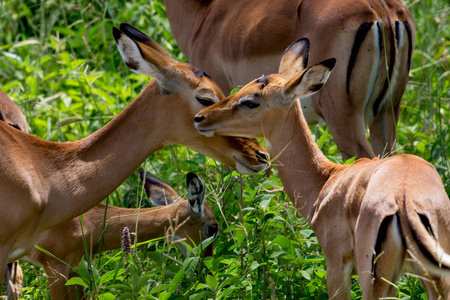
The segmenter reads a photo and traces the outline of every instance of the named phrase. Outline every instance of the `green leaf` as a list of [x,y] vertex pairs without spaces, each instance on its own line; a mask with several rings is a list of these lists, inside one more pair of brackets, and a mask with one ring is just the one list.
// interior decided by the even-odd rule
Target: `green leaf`
[[355,156],[353,157],[352,157],[348,159],[344,162],[345,165],[350,164],[351,164],[356,161],[356,156]]
[[183,265],[183,269],[185,272],[186,276],[189,280],[195,277],[196,276],[195,273],[197,266],[200,261],[200,257],[195,256],[197,257],[189,257],[184,260]]
[[253,261],[251,265],[250,270],[253,271],[258,268],[260,264],[256,261]]
[[108,292],[107,293],[101,294],[99,295],[98,299],[101,300],[114,300],[115,298],[115,297],[112,293]]
[[165,300],[169,299],[169,298],[171,295],[172,294],[166,291],[164,291],[160,293],[159,296],[159,300]]
[[216,291],[219,284],[216,278],[210,275],[207,275],[206,280],[206,282],[213,291]]
[[68,286],[73,285],[79,285],[87,288],[89,286],[79,277],[73,277],[71,278],[64,284]]
[[90,273],[89,269],[88,264],[84,258],[84,256],[79,263],[77,272],[80,277],[86,282],[90,282]]
[[176,274],[172,280],[171,283],[172,287],[169,290],[170,293],[173,293],[176,289],[177,288],[179,283],[183,277],[185,273],[186,272],[182,269],[180,269]]
[[301,275],[306,279],[309,280],[311,280],[311,274],[305,270],[300,270]]

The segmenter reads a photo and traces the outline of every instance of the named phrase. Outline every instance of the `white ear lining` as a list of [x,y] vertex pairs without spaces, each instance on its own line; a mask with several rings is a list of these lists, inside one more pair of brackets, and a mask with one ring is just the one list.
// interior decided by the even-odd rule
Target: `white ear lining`
[[134,41],[124,34],[122,34],[120,40],[119,38],[117,46],[123,60],[128,67],[134,72],[139,74],[143,74],[154,78],[157,74],[156,69],[151,66],[143,57],[137,45]]

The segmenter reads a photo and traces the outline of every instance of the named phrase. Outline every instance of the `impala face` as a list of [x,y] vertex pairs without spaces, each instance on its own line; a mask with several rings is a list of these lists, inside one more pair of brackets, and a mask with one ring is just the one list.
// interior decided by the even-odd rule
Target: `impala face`
[[[307,60],[308,51],[303,48],[309,47],[308,39],[301,39],[289,48],[282,61],[280,69],[284,73],[264,76],[249,83],[238,92],[211,106],[200,111],[195,118],[195,126],[200,133],[210,137],[215,134],[222,135],[253,137],[267,137],[271,135],[273,126],[284,121],[294,101],[301,97],[311,95],[320,90],[327,80],[335,64],[335,59],[330,59],[306,69],[300,67],[304,65]],[[291,65],[291,69],[286,66]],[[292,68],[296,71],[292,73]]]
[[[225,135],[249,137],[261,137],[269,134],[270,124],[275,121],[274,116],[280,117],[280,113],[287,113],[289,107],[283,104],[282,88],[287,81],[282,76],[276,75],[270,75],[253,81],[245,86],[238,92],[228,97],[216,104],[200,111],[195,118],[195,126],[200,133],[206,136],[221,135]],[[251,134],[248,128],[252,129]],[[276,115],[274,110],[277,111]]]
[[177,143],[183,144],[197,151],[217,159],[224,163],[237,168],[238,171],[244,174],[253,174],[263,170],[268,166],[267,160],[268,156],[265,149],[254,139],[249,139],[226,137],[217,137],[213,139],[208,139],[198,133],[192,125],[192,119],[198,111],[219,102],[224,96],[223,92],[207,73],[186,63],[179,62],[169,56],[162,47],[131,25],[122,23],[120,29],[114,28],[113,33],[119,50],[126,65],[134,72],[154,77],[158,83],[158,88],[164,99],[164,105],[174,118],[173,124],[170,129],[174,137],[169,138],[166,144]]
[[[188,193],[188,201],[183,200],[170,185],[158,178],[147,173],[140,172],[141,179],[144,183],[145,191],[150,201],[156,206],[174,210],[171,214],[167,214],[168,218],[173,218],[173,228],[168,230],[173,230],[173,235],[176,240],[182,240],[189,244],[193,241],[195,245],[199,245],[201,241],[211,237],[215,237],[218,232],[218,223],[211,208],[205,200],[206,188],[202,179],[194,173],[188,173],[186,177],[186,182]],[[213,246],[211,243],[204,251],[205,256],[213,256]],[[187,254],[185,247],[180,247],[183,252]],[[164,214],[165,210],[161,210],[158,214]]]

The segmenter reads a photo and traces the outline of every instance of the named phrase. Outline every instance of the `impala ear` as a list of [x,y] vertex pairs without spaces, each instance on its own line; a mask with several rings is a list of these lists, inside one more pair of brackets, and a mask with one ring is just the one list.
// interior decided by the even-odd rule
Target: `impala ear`
[[172,204],[180,198],[176,191],[166,183],[160,179],[145,172],[141,171],[139,173],[141,180],[144,184],[144,189],[150,201],[156,206],[161,206],[168,205]]
[[205,191],[204,184],[201,178],[194,173],[188,173],[187,176],[186,181],[188,189],[188,198],[190,206],[192,211],[201,216],[204,210],[203,205],[204,200],[205,196]]
[[167,75],[171,73],[173,64],[177,63],[163,48],[149,37],[131,25],[123,22],[120,26],[120,30],[113,26],[113,34],[119,51],[125,63],[133,72],[153,77],[160,82],[164,80]]
[[335,65],[336,61],[334,58],[323,61],[316,65],[312,66],[301,72],[293,76],[285,85],[284,94],[284,98],[291,102],[294,100],[302,97],[311,95],[319,91],[328,79],[331,72]]
[[310,47],[310,43],[308,38],[301,38],[294,42],[286,49],[284,54],[281,60],[278,73],[287,79],[292,77],[299,72],[307,67],[309,55]]

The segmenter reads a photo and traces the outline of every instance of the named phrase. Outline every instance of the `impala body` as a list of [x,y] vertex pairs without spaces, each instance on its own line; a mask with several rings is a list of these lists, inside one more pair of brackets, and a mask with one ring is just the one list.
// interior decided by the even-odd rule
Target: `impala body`
[[[137,243],[164,236],[168,237],[168,242],[175,240],[182,240],[192,245],[191,239],[197,246],[200,241],[215,235],[218,230],[218,225],[210,206],[204,201],[205,195],[205,188],[203,182],[199,177],[192,173],[187,175],[188,200],[184,200],[167,184],[158,178],[141,172],[141,178],[144,182],[144,189],[149,199],[157,207],[138,209],[130,209],[112,206],[108,206],[105,216],[105,204],[100,204],[83,214],[83,232],[78,217],[65,222],[40,234],[37,240],[37,245],[46,250],[65,262],[73,268],[77,266],[85,253],[83,241],[83,233],[89,250],[93,253],[120,248],[122,244],[122,231],[125,226],[136,233]],[[41,251],[34,248],[24,259],[36,265],[43,267],[47,275],[52,299],[83,299],[83,289],[76,291],[74,286],[70,287],[65,285],[72,272],[71,268]],[[212,255],[212,245],[205,250],[205,255]],[[103,220],[105,220],[105,228],[103,229]]]
[[253,173],[266,168],[264,148],[255,140],[245,140],[226,137],[212,141],[197,133],[192,123],[193,116],[203,107],[219,100],[223,95],[219,88],[205,73],[190,65],[181,63],[173,59],[156,43],[144,34],[128,24],[121,24],[121,30],[114,28],[113,33],[124,61],[134,71],[149,75],[155,78],[138,97],[110,122],[98,131],[77,142],[58,143],[43,140],[13,128],[4,122],[0,122],[0,201],[1,205],[0,218],[5,225],[0,227],[0,274],[4,274],[7,262],[13,261],[25,255],[33,248],[38,234],[85,212],[96,205],[119,186],[153,152],[173,143],[181,143],[232,166],[236,167],[243,172]]
[[[411,266],[420,277],[429,299],[450,298],[450,258],[450,202],[439,175],[431,164],[414,155],[400,155],[383,159],[361,159],[349,165],[340,165],[330,162],[323,154],[314,142],[297,98],[315,93],[325,84],[335,63],[334,58],[306,68],[309,45],[308,39],[300,39],[288,48],[280,64],[279,73],[257,79],[242,88],[239,92],[199,112],[195,117],[196,127],[200,132],[209,136],[216,134],[253,137],[263,137],[270,146],[269,152],[276,157],[279,175],[287,193],[300,212],[311,225],[323,250],[327,263],[327,282],[329,297],[335,299],[350,299],[351,274],[358,273],[364,299],[377,299],[396,295],[395,283],[404,266]],[[409,264],[408,257],[413,259]]]
[[[264,74],[271,74],[276,72],[286,47],[299,38],[306,37],[312,42],[310,64],[315,64],[333,56],[338,61],[326,87],[315,96],[304,96],[301,100],[303,113],[308,123],[314,124],[324,119],[345,159],[354,156],[371,158],[391,151],[395,143],[401,98],[407,82],[415,36],[414,22],[408,10],[399,2],[391,0],[258,0],[240,1],[218,0],[206,1],[186,0],[181,4],[176,0],[165,0],[167,13],[173,33],[181,49],[191,63],[200,67],[213,76],[226,94],[232,89]],[[366,127],[370,127],[372,150],[366,138]]]

